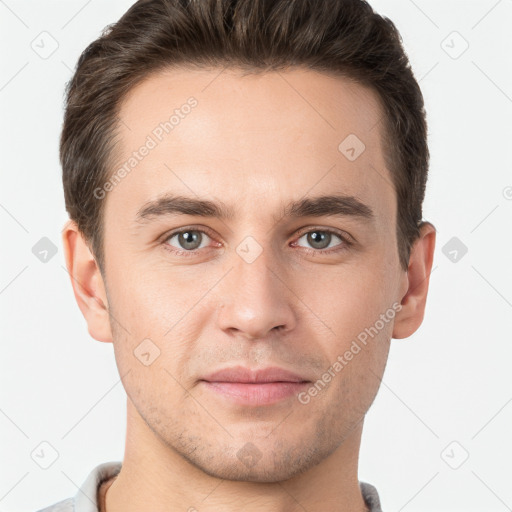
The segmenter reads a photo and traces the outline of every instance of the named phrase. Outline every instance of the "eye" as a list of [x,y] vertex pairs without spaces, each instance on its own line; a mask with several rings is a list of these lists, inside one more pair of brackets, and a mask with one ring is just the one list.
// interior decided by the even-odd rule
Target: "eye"
[[[190,252],[203,248],[210,238],[208,234],[202,230],[194,229],[183,229],[183,230],[172,233],[164,239],[164,245],[167,246],[174,247],[177,253]],[[170,242],[174,239],[174,243]],[[202,244],[206,241],[205,245]]]
[[[324,251],[328,253],[346,249],[352,245],[348,238],[332,230],[318,229],[313,229],[301,235],[297,242],[293,244],[299,246],[309,248],[306,246],[298,243],[301,239],[305,239],[306,243],[317,250],[313,252],[323,252],[325,249],[329,249],[333,247],[338,247],[333,251]],[[334,243],[336,238],[342,242],[340,243]]]

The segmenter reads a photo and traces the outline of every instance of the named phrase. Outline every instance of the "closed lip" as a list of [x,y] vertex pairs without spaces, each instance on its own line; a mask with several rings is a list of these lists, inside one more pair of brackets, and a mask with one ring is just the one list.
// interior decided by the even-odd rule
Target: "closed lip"
[[226,382],[249,383],[291,382],[296,383],[308,382],[310,381],[288,370],[278,367],[269,367],[261,369],[252,369],[241,366],[236,366],[216,371],[202,378],[201,380],[212,382]]

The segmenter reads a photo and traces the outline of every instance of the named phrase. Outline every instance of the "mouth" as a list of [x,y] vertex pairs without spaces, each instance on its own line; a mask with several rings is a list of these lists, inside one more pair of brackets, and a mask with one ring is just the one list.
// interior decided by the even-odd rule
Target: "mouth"
[[288,370],[277,367],[272,367],[256,370],[239,366],[220,370],[212,373],[200,380],[206,389],[222,399],[230,401],[240,405],[255,406],[270,405],[294,396],[311,383],[309,380]]

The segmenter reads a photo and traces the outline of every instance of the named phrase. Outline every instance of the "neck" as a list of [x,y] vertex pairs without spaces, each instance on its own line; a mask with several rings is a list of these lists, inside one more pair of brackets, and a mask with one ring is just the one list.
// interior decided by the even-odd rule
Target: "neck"
[[189,512],[234,512],[242,509],[248,512],[297,512],[310,511],[363,512],[367,510],[360,489],[357,475],[359,451],[363,422],[359,423],[336,450],[319,464],[287,480],[269,483],[228,480],[209,475],[163,443],[139,416],[132,403],[128,399],[128,416],[125,454],[121,471],[108,490],[105,501],[106,512],[137,512],[141,510],[181,510]]

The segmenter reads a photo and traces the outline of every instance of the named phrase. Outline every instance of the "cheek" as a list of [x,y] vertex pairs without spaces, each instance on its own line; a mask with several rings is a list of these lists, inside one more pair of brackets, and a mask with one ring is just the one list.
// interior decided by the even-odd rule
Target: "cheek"
[[[173,329],[186,320],[186,316],[200,297],[202,288],[197,279],[190,277],[186,284],[183,283],[184,279],[177,271],[170,272],[163,269],[138,267],[133,266],[131,270],[127,268],[118,270],[114,275],[112,286],[113,290],[112,301],[118,318],[127,324],[127,330],[135,336],[141,334],[147,336],[151,334],[156,337],[163,337],[169,330]],[[135,272],[133,268],[138,268]]]
[[393,275],[385,264],[375,262],[371,264],[365,264],[350,266],[341,265],[337,268],[333,267],[319,268],[295,283],[297,293],[312,312],[329,327],[332,335],[338,338],[341,345],[345,342],[357,336],[362,330],[373,325],[392,305],[394,299],[393,292],[396,286],[393,280]]
[[215,277],[210,275],[207,279],[199,279],[174,272],[166,272],[154,268],[130,273],[125,269],[120,269],[111,277],[110,309],[116,359],[121,374],[130,371],[132,378],[147,380],[148,376],[152,380],[159,379],[160,387],[173,378],[165,370],[180,381],[186,373],[188,362],[197,351],[197,341],[210,313],[203,308],[201,298],[205,296]]

